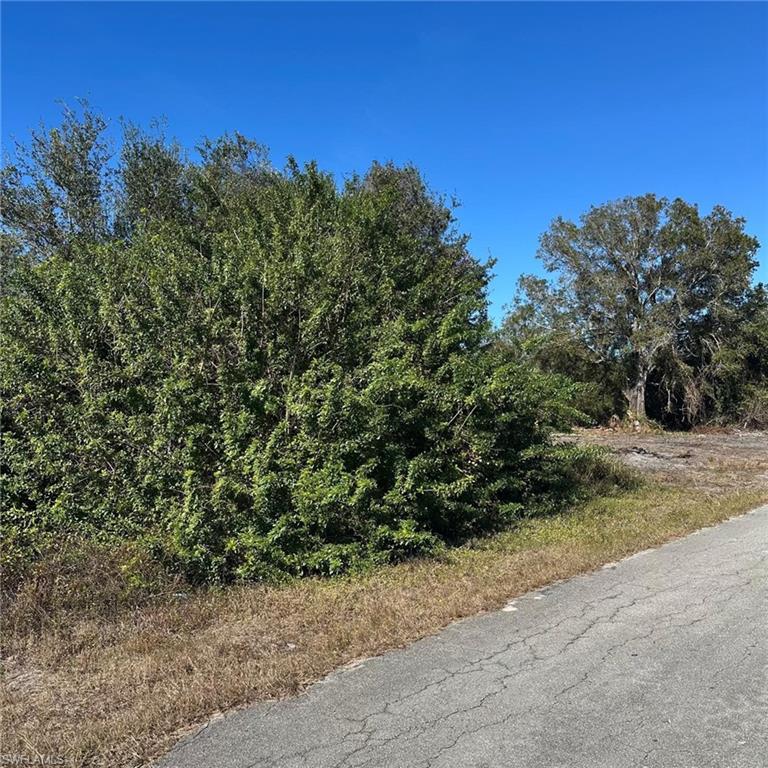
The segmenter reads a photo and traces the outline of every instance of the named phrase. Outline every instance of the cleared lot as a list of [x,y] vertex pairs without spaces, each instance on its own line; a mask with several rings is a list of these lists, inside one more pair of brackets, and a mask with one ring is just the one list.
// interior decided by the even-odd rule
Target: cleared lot
[[565,438],[602,446],[614,452],[623,462],[657,482],[677,486],[691,486],[701,491],[725,493],[738,489],[760,489],[768,487],[768,432],[660,433],[638,434],[606,430],[584,430]]

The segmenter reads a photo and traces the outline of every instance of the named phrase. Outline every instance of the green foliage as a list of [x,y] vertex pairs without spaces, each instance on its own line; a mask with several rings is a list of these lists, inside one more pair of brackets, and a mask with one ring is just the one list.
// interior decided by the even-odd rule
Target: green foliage
[[598,446],[565,443],[552,447],[532,446],[525,454],[530,466],[528,477],[530,496],[527,509],[530,516],[560,512],[565,501],[569,505],[602,495],[611,495],[619,491],[633,490],[639,487],[639,477],[633,470]]
[[758,285],[747,293],[744,301],[726,318],[703,317],[690,329],[690,336],[694,343],[690,352],[683,357],[667,361],[667,368],[662,370],[668,398],[681,406],[687,423],[694,424],[707,421],[719,424],[734,424],[749,428],[768,428],[768,296],[763,285]]
[[[2,192],[14,216],[3,218],[6,275],[2,303],[3,522],[11,558],[32,557],[39,542],[70,536],[142,541],[148,551],[197,582],[339,573],[366,562],[402,560],[480,532],[499,529],[535,502],[553,428],[567,428],[576,416],[571,401],[576,390],[563,377],[537,372],[489,341],[486,296],[489,269],[472,258],[447,206],[427,190],[416,169],[377,165],[339,188],[328,173],[290,161],[283,172],[270,167],[261,148],[240,135],[202,144],[196,163],[163,138],[129,129],[111,171],[98,165],[100,138],[71,126],[40,141],[28,172],[5,174]],[[64,190],[48,171],[58,154],[86,158],[83,186],[68,179]],[[34,195],[58,200],[45,238],[38,225],[46,210]],[[112,178],[109,200],[95,193],[102,178]],[[98,229],[83,223],[98,208]],[[86,113],[84,124],[99,127],[97,119]],[[69,137],[63,148],[53,136]]]
[[542,236],[539,256],[554,278],[550,281],[527,275],[520,280],[520,291],[502,329],[502,339],[544,370],[567,373],[591,388],[591,396],[579,403],[591,417],[603,421],[613,414],[643,419],[649,414],[679,427],[709,420],[738,420],[753,386],[766,386],[766,301],[763,289],[750,284],[758,241],[744,232],[745,222],[718,205],[706,216],[686,202],[648,196],[630,197],[589,209],[577,224],[558,217]]

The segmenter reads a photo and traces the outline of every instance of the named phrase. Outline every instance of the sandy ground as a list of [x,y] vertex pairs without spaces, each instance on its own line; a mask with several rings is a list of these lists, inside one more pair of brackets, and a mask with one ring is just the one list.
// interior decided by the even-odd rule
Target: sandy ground
[[744,490],[768,487],[768,432],[692,433],[634,433],[614,431],[606,429],[581,430],[563,439],[580,441],[606,447],[630,466],[661,482],[694,487],[717,493],[724,493],[739,488]]

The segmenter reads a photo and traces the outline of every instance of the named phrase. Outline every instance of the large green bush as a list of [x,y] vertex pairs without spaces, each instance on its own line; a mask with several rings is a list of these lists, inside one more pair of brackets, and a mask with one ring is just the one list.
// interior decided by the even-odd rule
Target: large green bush
[[[6,558],[27,558],[64,535],[135,539],[197,581],[340,572],[361,561],[399,560],[499,526],[537,503],[537,473],[553,427],[569,424],[572,389],[564,380],[520,365],[491,343],[486,308],[488,269],[469,256],[466,238],[455,233],[451,210],[429,193],[415,169],[374,165],[365,176],[351,178],[341,187],[313,165],[276,172],[242,136],[203,145],[199,161],[188,161],[173,144],[129,130],[117,165],[99,143],[102,127],[87,112],[84,119],[69,115],[63,129],[40,137],[27,167],[8,166],[3,175],[4,285],[2,302],[3,496]],[[567,461],[561,449],[549,463]]]

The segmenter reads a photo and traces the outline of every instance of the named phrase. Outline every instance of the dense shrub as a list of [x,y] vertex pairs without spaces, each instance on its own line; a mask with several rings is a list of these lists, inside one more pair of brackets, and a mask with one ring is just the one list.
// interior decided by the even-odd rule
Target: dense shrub
[[[376,165],[339,188],[330,175],[291,162],[279,173],[242,136],[204,145],[195,164],[162,140],[129,131],[118,167],[92,169],[99,131],[77,133],[72,114],[64,150],[49,138],[23,173],[11,166],[3,174],[5,278],[2,305],[3,488],[5,557],[11,565],[66,535],[131,539],[198,581],[341,572],[361,561],[399,560],[504,524],[537,501],[541,462],[568,464],[561,452],[546,459],[551,429],[570,424],[573,389],[565,380],[515,363],[508,353],[491,344],[486,308],[488,269],[469,256],[466,238],[455,233],[451,210],[429,193],[415,169]],[[46,176],[52,154],[72,152],[89,172],[90,186]],[[75,216],[66,208],[86,207],[89,216]]]

